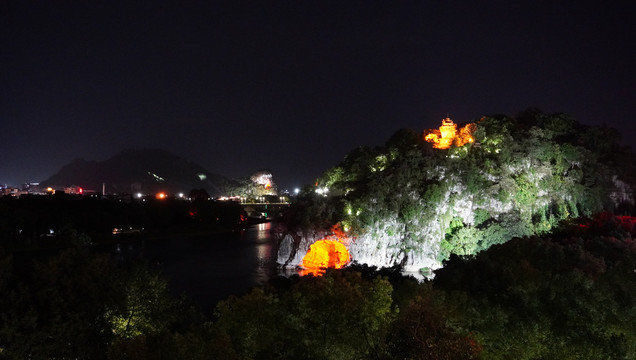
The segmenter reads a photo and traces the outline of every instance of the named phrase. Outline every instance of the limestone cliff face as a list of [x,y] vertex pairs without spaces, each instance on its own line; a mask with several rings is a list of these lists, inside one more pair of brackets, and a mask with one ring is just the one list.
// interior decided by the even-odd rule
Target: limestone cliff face
[[[367,228],[367,233],[362,235],[348,238],[348,248],[352,261],[357,263],[380,267],[390,267],[399,265],[406,271],[434,270],[441,267],[440,257],[442,241],[446,238],[447,219],[460,219],[463,224],[474,224],[474,211],[475,204],[472,196],[463,195],[461,183],[447,189],[441,201],[428,216],[416,216],[410,223],[406,223],[395,213],[383,217]],[[306,233],[280,233],[279,240],[277,262],[279,266],[291,268],[301,266],[303,258],[313,243],[319,240],[334,237],[327,231],[314,231]],[[496,216],[511,209],[513,205],[503,203],[495,199],[482,199],[483,207]],[[418,203],[418,198],[412,200]]]
[[281,234],[282,237],[278,238],[277,260],[277,264],[282,267],[290,268],[294,268],[301,265],[303,257],[304,257],[312,244],[326,236],[324,232],[318,233],[306,233],[308,234],[299,233],[293,234],[289,233]]
[[[451,255],[472,255],[493,245],[503,243],[515,237],[546,234],[562,221],[634,204],[633,185],[624,166],[633,166],[633,156],[619,157],[618,152],[587,147],[583,140],[594,134],[593,129],[585,129],[566,119],[557,116],[541,118],[535,126],[516,127],[514,120],[497,118],[483,119],[474,128],[475,141],[445,149],[434,149],[428,144],[414,139],[411,133],[401,131],[400,138],[390,140],[385,148],[359,149],[353,152],[339,165],[327,171],[316,185],[316,194],[306,193],[304,210],[323,223],[326,218],[340,226],[348,235],[348,248],[352,261],[379,267],[401,266],[404,270],[428,272],[437,268]],[[280,239],[278,264],[289,267],[299,266],[311,243],[331,234],[327,231],[306,230],[298,232],[291,231]]]
[[[450,253],[468,255],[484,249],[493,244],[505,242],[514,237],[537,234],[548,230],[557,223],[556,215],[551,214],[541,219],[536,210],[572,203],[572,199],[583,196],[565,187],[557,189],[541,189],[541,181],[552,175],[544,169],[525,166],[511,166],[506,174],[492,179],[492,185],[483,189],[477,194],[471,193],[459,177],[452,177],[452,185],[446,186],[438,202],[433,206],[427,205],[415,192],[405,193],[396,188],[394,197],[410,196],[409,202],[421,212],[406,217],[398,208],[393,211],[369,206],[363,211],[381,213],[382,216],[372,217],[373,221],[366,224],[364,233],[348,239],[348,248],[352,261],[379,267],[401,266],[405,271],[420,271],[426,273],[441,267],[441,260]],[[299,266],[312,243],[331,236],[328,231],[313,231],[306,233],[285,233],[280,240],[277,264],[288,268]],[[507,197],[501,196],[501,188],[514,185],[506,183],[509,176],[528,176],[531,168],[532,174],[530,185],[534,189],[524,204],[515,200],[516,192]],[[613,205],[630,200],[633,195],[631,187],[613,177],[614,189],[608,195]],[[565,212],[578,212],[577,205],[562,205]],[[481,214],[482,218],[476,218],[476,214]],[[371,205],[378,202],[370,201]]]

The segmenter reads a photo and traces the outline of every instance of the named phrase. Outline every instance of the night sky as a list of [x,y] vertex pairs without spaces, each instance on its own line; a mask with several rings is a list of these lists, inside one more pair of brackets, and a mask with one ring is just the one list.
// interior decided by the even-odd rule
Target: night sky
[[436,127],[447,114],[458,123],[493,114],[515,114],[528,107],[537,107],[548,113],[567,112],[584,124],[606,124],[622,131],[624,144],[631,146],[636,135],[636,9],[634,1],[383,1],[252,1],[247,3],[206,1],[39,1],[3,0],[0,6],[0,184],[18,184],[44,180],[75,158],[104,160],[127,148],[160,147],[199,164],[211,171],[231,177],[245,176],[261,169],[270,169],[280,187],[290,189],[313,181],[322,171],[338,163],[352,148],[381,145],[399,128],[423,129]]

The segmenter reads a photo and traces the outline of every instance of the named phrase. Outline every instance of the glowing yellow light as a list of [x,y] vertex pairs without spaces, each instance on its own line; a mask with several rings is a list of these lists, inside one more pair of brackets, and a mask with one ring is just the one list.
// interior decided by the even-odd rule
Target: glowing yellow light
[[336,240],[319,240],[310,246],[309,250],[303,259],[302,266],[307,269],[333,268],[338,269],[343,267],[349,262],[350,258],[348,250],[343,244]]
[[450,118],[442,119],[442,124],[439,129],[430,129],[425,132],[424,140],[433,143],[433,147],[439,149],[448,149],[453,144],[459,147],[465,145],[465,144],[475,142],[472,134],[476,129],[476,125],[473,123],[467,125],[458,130],[457,131],[457,126]]
[[340,224],[336,224],[330,229],[333,235],[328,239],[322,239],[312,244],[303,259],[301,265],[304,269],[299,273],[302,275],[312,274],[321,276],[326,268],[333,268],[338,269],[347,265],[351,260],[347,247],[349,244],[349,238],[345,231],[349,231],[348,226],[344,226],[345,230],[344,232]]
[[162,200],[167,198],[167,194],[163,192],[161,192],[156,194],[156,198]]

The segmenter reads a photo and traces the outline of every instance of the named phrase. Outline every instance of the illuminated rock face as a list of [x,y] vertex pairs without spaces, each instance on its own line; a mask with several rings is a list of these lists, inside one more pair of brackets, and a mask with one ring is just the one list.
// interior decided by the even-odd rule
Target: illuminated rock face
[[304,257],[309,250],[311,245],[317,241],[325,238],[326,234],[321,232],[317,233],[303,233],[293,234],[289,233],[285,234],[283,238],[279,240],[277,262],[278,265],[285,268],[295,268],[301,265]]
[[[277,264],[284,266],[290,259],[291,255],[294,251],[294,240],[291,234],[286,234],[279,243],[277,253]],[[294,266],[296,265],[291,265]]]
[[438,237],[443,235],[433,225],[429,230],[430,241],[428,246],[415,249],[408,251],[404,251],[403,233],[399,233],[394,236],[384,236],[375,238],[370,235],[366,235],[354,239],[350,239],[351,243],[348,248],[336,240],[318,240],[314,234],[299,236],[297,242],[289,233],[282,239],[278,248],[277,265],[286,268],[303,268],[308,270],[302,273],[321,273],[316,269],[325,268],[341,268],[352,262],[381,267],[391,267],[400,264],[406,272],[416,272],[424,268],[432,270],[441,267],[441,263],[435,259],[439,250]]
[[[508,181],[512,175],[529,174],[531,189],[538,189],[533,202],[535,206],[548,206],[555,201],[566,201],[573,194],[541,187],[541,181],[551,176],[550,167],[533,166],[527,159],[521,159],[515,164],[502,168],[502,174],[488,179],[494,184],[481,189],[478,197],[471,193],[459,175],[451,173],[447,168],[441,167],[436,168],[436,173],[429,174],[430,178],[437,179],[445,186],[434,206],[419,205],[426,212],[408,219],[400,218],[399,211],[389,212],[383,209],[382,216],[367,224],[366,233],[354,238],[347,237],[345,233],[334,234],[335,231],[286,234],[279,243],[277,263],[282,267],[293,268],[311,266],[303,263],[313,244],[327,239],[346,244],[350,263],[366,264],[370,266],[385,267],[401,266],[403,270],[415,275],[419,272],[426,274],[441,267],[440,255],[443,254],[442,241],[447,238],[451,220],[459,221],[466,230],[476,225],[475,212],[478,208],[483,213],[488,213],[494,222],[506,216],[522,213],[528,210],[516,203],[513,197],[502,199],[500,193],[500,188],[515,186]],[[617,190],[609,195],[614,201],[633,198],[633,190],[617,179],[613,179]],[[394,189],[394,196],[410,196],[410,201],[414,204],[421,204],[426,200],[416,193]],[[506,240],[513,237],[531,235],[513,229],[500,227],[495,234],[505,233]],[[343,264],[347,261],[334,259],[319,262],[318,267],[336,267],[335,264]],[[378,210],[370,207],[363,210],[370,212]],[[466,247],[466,253],[470,254],[474,249]],[[338,251],[331,250],[332,254]]]
[[[617,176],[608,175],[615,171],[596,160],[593,151],[571,143],[556,141],[551,132],[538,128],[513,130],[514,123],[504,119],[484,118],[476,125],[471,123],[459,129],[450,119],[445,119],[441,127],[424,133],[435,148],[448,151],[430,151],[430,147],[417,140],[417,145],[390,147],[401,142],[389,142],[386,149],[357,151],[335,168],[329,170],[315,185],[327,189],[332,185],[333,191],[316,195],[316,208],[324,214],[325,205],[329,211],[344,210],[339,216],[339,225],[348,232],[337,234],[333,229],[321,232],[312,227],[301,233],[296,229],[280,242],[278,264],[288,268],[303,267],[303,259],[315,242],[326,239],[345,240],[351,263],[382,267],[400,266],[403,270],[428,276],[452,255],[469,256],[514,238],[548,233],[563,220],[593,214],[604,209],[612,209],[622,204],[633,204],[634,194],[632,187]],[[327,196],[333,196],[335,201],[321,202]],[[317,266],[330,266],[328,259]],[[478,143],[474,146],[461,146],[474,141]]]
[[[459,218],[465,224],[474,224],[474,197],[468,194],[465,187],[458,178],[447,174],[446,169],[440,167],[438,175],[433,175],[454,184],[446,189],[437,205],[429,216],[416,219],[417,223],[407,227],[397,214],[387,215],[370,226],[367,233],[355,238],[349,238],[346,234],[333,231],[303,234],[296,234],[295,239],[289,233],[279,242],[277,263],[284,268],[306,267],[304,260],[312,245],[320,240],[329,239],[345,243],[349,254],[349,262],[381,267],[401,266],[403,270],[416,276],[419,271],[428,272],[439,268],[443,265],[439,260],[441,241],[446,235],[445,231],[449,216]],[[481,207],[495,214],[510,211],[513,204],[498,201],[487,195]],[[421,202],[420,198],[414,195],[413,202]]]

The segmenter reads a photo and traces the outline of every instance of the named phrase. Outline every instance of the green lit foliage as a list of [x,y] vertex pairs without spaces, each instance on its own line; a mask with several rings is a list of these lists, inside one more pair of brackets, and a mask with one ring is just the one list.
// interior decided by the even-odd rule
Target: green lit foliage
[[[514,117],[500,115],[484,117],[476,121],[475,142],[445,150],[434,149],[413,131],[403,130],[396,132],[383,147],[355,149],[339,164],[326,172],[318,181],[317,186],[329,188],[329,197],[315,196],[304,198],[305,206],[297,210],[310,212],[303,225],[326,229],[337,222],[343,223],[352,235],[369,237],[381,242],[383,237],[399,238],[401,250],[436,254],[439,260],[447,259],[451,254],[471,255],[517,236],[535,235],[548,233],[563,220],[595,214],[599,211],[633,207],[633,190],[636,178],[629,169],[636,170],[634,156],[616,144],[617,136],[610,129],[586,127],[565,114],[544,114],[536,109],[529,109]],[[451,219],[460,219],[461,228],[455,227]],[[617,185],[616,178],[626,184],[622,189]]]
[[[137,265],[129,269],[117,265],[108,255],[96,255],[83,248],[72,248],[51,256],[42,262],[34,262],[32,266],[24,263],[14,264],[13,256],[7,255],[0,249],[0,334],[0,359],[137,359],[156,358],[160,354],[166,358],[184,358],[205,359],[210,354],[224,354],[223,339],[200,327],[203,322],[200,314],[180,300],[176,300],[167,293],[167,283],[145,266]],[[196,354],[195,348],[210,349],[206,357],[178,354]]]
[[322,178],[321,185],[326,187],[332,189],[338,185],[346,181],[346,180],[343,168],[339,167],[335,167],[326,171]]
[[123,300],[120,306],[107,310],[105,316],[111,324],[113,333],[118,337],[131,338],[145,334],[152,334],[157,333],[164,329],[169,322],[171,314],[171,301],[167,291],[167,283],[156,274],[150,272],[146,266],[136,266],[129,270],[130,274],[125,277],[129,280],[124,284]]
[[476,140],[487,157],[491,157],[498,160],[506,162],[510,160],[511,152],[515,150],[516,144],[511,132],[515,127],[515,120],[505,116],[494,116],[492,117],[483,117],[477,124],[477,130],[475,136]]

